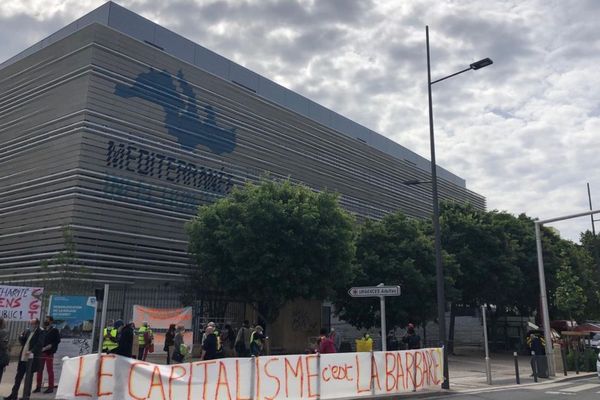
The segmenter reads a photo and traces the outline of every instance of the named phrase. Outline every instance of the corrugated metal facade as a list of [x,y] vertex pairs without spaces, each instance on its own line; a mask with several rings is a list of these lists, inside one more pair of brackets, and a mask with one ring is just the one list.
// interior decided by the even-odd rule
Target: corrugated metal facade
[[[427,217],[431,211],[430,187],[405,187],[402,182],[409,179],[428,179],[430,174],[406,160],[399,159],[257,95],[254,91],[219,77],[103,25],[93,24],[0,69],[0,280],[34,280],[39,279],[41,261],[50,258],[64,248],[63,227],[69,225],[73,233],[79,261],[96,281],[112,280],[127,283],[142,280],[152,285],[179,280],[189,267],[184,225],[195,213],[197,207],[226,195],[234,185],[259,179],[264,174],[307,184],[314,189],[339,191],[343,207],[362,218],[379,218],[398,209],[414,217]],[[470,202],[480,208],[486,207],[484,198],[451,181],[440,179],[441,197]]]

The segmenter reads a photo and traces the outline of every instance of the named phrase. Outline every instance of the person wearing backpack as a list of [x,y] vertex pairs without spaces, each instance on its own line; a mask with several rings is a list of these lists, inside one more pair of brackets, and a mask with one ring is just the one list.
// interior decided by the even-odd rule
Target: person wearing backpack
[[237,357],[248,357],[250,356],[249,352],[250,336],[249,320],[245,320],[243,323],[241,328],[239,329],[235,340],[234,347]]

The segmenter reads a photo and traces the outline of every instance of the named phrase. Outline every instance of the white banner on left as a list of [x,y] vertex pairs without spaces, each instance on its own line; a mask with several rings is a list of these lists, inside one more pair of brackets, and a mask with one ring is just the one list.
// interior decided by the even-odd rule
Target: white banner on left
[[27,321],[36,318],[40,318],[43,290],[41,287],[24,287],[0,285],[0,316],[6,320],[17,321]]

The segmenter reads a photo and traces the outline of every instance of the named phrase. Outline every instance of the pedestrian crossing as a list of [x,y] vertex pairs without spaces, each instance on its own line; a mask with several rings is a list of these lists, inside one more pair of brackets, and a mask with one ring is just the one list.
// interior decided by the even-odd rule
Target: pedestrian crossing
[[586,379],[582,381],[571,381],[551,383],[534,384],[523,388],[528,390],[543,391],[547,394],[556,395],[574,395],[578,393],[588,391],[600,394],[600,380],[593,379],[593,380]]

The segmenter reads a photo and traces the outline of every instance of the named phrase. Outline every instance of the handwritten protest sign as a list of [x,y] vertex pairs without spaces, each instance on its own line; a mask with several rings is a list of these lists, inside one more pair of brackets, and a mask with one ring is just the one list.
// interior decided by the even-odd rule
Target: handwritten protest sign
[[40,318],[42,300],[43,288],[37,287],[25,287],[0,285],[0,316],[6,320],[19,321],[25,321],[36,318]]
[[241,400],[260,399],[320,399],[354,398],[402,393],[439,386],[443,381],[441,347],[417,350],[364,353],[344,353],[340,354],[271,356],[252,358],[231,358],[171,365],[159,365],[113,355],[91,355],[65,359],[57,396],[61,399],[121,399],[130,400],[153,399],[168,400],[215,399]]

